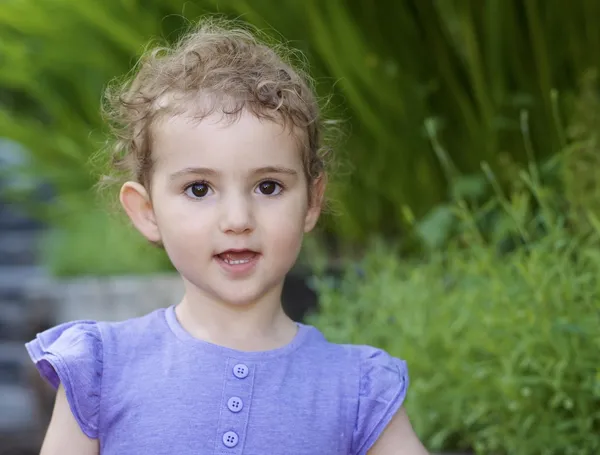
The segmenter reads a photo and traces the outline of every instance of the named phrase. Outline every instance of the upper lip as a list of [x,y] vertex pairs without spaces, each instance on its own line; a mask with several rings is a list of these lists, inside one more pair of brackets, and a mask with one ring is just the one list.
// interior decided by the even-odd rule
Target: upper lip
[[217,253],[217,255],[221,254],[230,253],[237,253],[246,252],[259,253],[255,250],[250,248],[230,248],[228,249],[220,251],[222,252]]

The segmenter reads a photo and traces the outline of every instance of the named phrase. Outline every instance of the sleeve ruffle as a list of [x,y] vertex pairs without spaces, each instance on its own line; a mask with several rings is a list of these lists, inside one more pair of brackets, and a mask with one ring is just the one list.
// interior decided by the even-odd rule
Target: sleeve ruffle
[[103,366],[103,349],[101,335],[96,323],[92,321],[79,321],[62,324],[38,334],[36,338],[25,345],[30,356],[42,377],[46,379],[56,390],[61,383],[65,390],[68,402],[72,412],[82,431],[90,438],[98,438],[98,418],[100,406],[100,394]]

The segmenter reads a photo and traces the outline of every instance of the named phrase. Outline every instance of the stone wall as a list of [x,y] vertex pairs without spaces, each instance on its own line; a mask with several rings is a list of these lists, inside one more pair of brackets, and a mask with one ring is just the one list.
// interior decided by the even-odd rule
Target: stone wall
[[144,315],[158,308],[170,306],[179,302],[183,294],[183,285],[178,275],[164,275],[97,277],[74,278],[66,280],[52,279],[39,280],[30,284],[27,290],[27,299],[31,302],[36,302],[36,306],[41,313],[45,314],[45,318],[54,323],[59,323],[74,320],[91,319],[95,320],[116,321]]
[[[161,275],[69,278],[64,280],[45,276],[30,281],[26,287],[26,299],[35,310],[39,318],[55,323],[86,319],[113,321],[122,320],[143,315],[155,309],[178,303],[183,295],[183,285],[178,275],[171,274]],[[283,290],[282,301],[284,309],[291,318],[297,321],[302,321],[307,311],[317,307],[317,297],[307,284],[307,278],[304,274],[296,272],[288,275]]]

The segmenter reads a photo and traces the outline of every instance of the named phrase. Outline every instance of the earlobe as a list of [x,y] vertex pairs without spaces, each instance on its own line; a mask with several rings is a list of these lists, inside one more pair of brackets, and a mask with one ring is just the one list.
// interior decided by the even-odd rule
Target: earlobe
[[144,186],[136,182],[128,181],[122,187],[120,193],[120,201],[131,221],[138,231],[151,242],[156,243],[160,242],[161,238],[159,230],[156,221],[155,216],[150,197]]
[[309,206],[306,214],[304,230],[306,234],[314,229],[321,213],[326,185],[326,177],[323,174],[314,181],[311,194],[311,199],[309,202]]

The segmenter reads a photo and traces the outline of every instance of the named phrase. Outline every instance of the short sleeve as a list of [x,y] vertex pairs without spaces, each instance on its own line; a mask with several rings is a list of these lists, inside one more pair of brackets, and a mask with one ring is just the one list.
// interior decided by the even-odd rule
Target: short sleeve
[[56,390],[61,382],[65,390],[70,409],[83,432],[90,438],[98,438],[98,417],[100,405],[100,391],[102,375],[102,360],[103,352],[100,332],[96,323],[92,321],[77,321],[59,325],[43,332],[38,334],[35,339],[25,344],[29,355],[43,378],[47,380]]
[[361,371],[359,387],[358,408],[358,413],[353,436],[353,452],[358,455],[364,455],[374,444],[388,424],[401,407],[406,396],[409,380],[406,362],[391,356],[384,351],[375,348],[361,347]]

